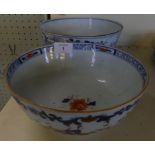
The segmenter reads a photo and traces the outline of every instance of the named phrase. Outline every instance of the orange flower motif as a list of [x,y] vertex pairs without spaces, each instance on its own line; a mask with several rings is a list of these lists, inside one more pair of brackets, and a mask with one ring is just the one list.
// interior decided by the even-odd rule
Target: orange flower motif
[[33,56],[32,53],[28,53],[27,57],[30,58]]
[[87,101],[86,103],[85,99],[75,99],[71,101],[70,104],[70,110],[75,110],[79,111],[86,110],[86,109],[88,106]]
[[108,50],[105,48],[101,48],[99,49],[103,52],[106,52]]
[[81,121],[84,122],[92,122],[96,121],[96,118],[82,118]]

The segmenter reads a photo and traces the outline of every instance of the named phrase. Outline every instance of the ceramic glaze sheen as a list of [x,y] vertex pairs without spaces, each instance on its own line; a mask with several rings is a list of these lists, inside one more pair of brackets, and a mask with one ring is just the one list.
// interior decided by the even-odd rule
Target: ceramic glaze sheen
[[[141,91],[143,84],[143,80],[135,68],[128,63],[124,61],[106,53],[98,52],[93,53],[93,51],[89,50],[83,51],[79,50],[75,50],[73,53],[73,57],[71,57],[67,54],[64,53],[64,57],[61,59],[56,59],[54,51],[50,51],[54,54],[53,55],[51,60],[51,54],[49,51],[47,57],[45,55],[41,55],[24,63],[16,72],[12,80],[12,84],[13,88],[18,94],[34,101],[41,104],[49,107],[54,108],[65,110],[70,110],[69,104],[61,102],[66,98],[71,98],[71,97],[80,99],[81,98],[92,101],[96,101],[96,106],[92,107],[91,105],[88,109],[98,110],[100,109],[109,108],[113,106],[124,102],[131,99]],[[48,61],[44,58],[48,58]]]
[[116,49],[99,45],[85,44],[74,44],[73,49],[70,53],[63,51],[58,53],[53,50],[53,46],[49,46],[31,51],[21,56],[9,66],[7,74],[7,80],[9,87],[9,89],[16,100],[23,108],[30,117],[38,121],[42,124],[54,128],[54,129],[64,133],[75,134],[85,134],[106,128],[115,124],[134,108],[146,87],[148,78],[144,67],[133,57]]
[[46,21],[41,23],[41,28],[45,42],[45,44],[50,44],[54,42],[68,42],[87,43],[101,43],[107,46],[115,46],[118,40],[123,27],[122,25],[116,22],[104,19],[86,18],[67,18],[63,19],[57,19]]

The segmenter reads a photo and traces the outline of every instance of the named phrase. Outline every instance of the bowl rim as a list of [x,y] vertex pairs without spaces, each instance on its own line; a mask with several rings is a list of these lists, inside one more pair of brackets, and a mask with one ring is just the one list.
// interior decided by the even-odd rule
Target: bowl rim
[[119,26],[118,30],[110,33],[107,33],[99,35],[86,36],[74,35],[64,35],[56,33],[51,34],[54,35],[58,37],[62,37],[66,38],[64,37],[69,38],[69,37],[78,38],[82,38],[80,39],[85,38],[92,38],[96,37],[95,38],[99,37],[108,36],[115,34],[116,34],[122,31],[124,27],[123,26],[122,24],[116,21],[115,21],[108,19],[101,18],[85,17],[68,17],[70,18],[64,17],[66,18],[59,18],[42,21],[41,21],[40,25],[42,33],[44,33],[44,35],[48,35],[43,31],[43,28],[41,28],[45,25],[44,24],[51,22],[53,22],[58,21],[63,20],[61,21],[71,19],[75,20],[88,19],[97,20],[106,21],[110,23],[112,23],[118,26]]
[[[94,44],[92,45],[97,45],[103,48],[104,47],[108,49],[108,48],[120,51],[121,52],[127,54],[131,56],[135,59],[143,66],[147,76],[146,80],[145,80],[142,88],[140,92],[135,96],[128,100],[124,102],[108,108],[96,109],[97,110],[80,111],[75,111],[59,109],[54,108],[45,106],[35,102],[32,100],[22,96],[16,93],[13,89],[11,85],[8,80],[7,76],[8,70],[12,63],[18,59],[22,56],[29,53],[31,51],[38,50],[42,48],[54,47],[52,46],[54,45],[50,45],[42,46],[38,48],[33,49],[26,52],[24,52],[24,54],[19,55],[19,56],[10,62],[7,66],[4,71],[4,80],[6,88],[11,94],[11,95],[14,99],[18,99],[20,102],[20,100],[25,103],[22,104],[26,104],[34,106],[44,110],[57,112],[66,113],[86,114],[93,113],[102,112],[106,112],[119,108],[123,106],[125,106],[131,103],[132,102],[137,101],[144,93],[145,92],[150,80],[149,74],[147,70],[146,70],[144,66],[141,62],[142,61],[137,60],[137,58],[136,58],[130,54],[121,50],[120,50],[117,48],[110,47],[99,44]],[[82,43],[85,44],[87,43]],[[76,44],[78,44],[77,42]],[[80,44],[82,44],[81,42]]]

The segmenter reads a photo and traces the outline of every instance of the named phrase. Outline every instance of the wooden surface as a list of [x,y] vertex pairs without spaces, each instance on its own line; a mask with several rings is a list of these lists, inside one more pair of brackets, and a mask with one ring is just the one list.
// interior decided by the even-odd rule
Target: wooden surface
[[44,127],[29,118],[15,102],[12,98],[9,101],[4,108],[0,113],[0,140],[155,140],[155,120],[154,122],[155,116],[155,63],[152,62],[150,57],[152,53],[151,48],[137,48],[133,47],[135,48],[130,48],[125,50],[131,53],[136,57],[140,59],[147,69],[150,75],[150,82],[148,87],[144,95],[141,100],[141,104],[138,105],[133,111],[129,113],[127,117],[120,121],[119,124],[114,127],[107,129],[97,133],[84,136],[80,136],[66,135],[58,133],[49,128]]

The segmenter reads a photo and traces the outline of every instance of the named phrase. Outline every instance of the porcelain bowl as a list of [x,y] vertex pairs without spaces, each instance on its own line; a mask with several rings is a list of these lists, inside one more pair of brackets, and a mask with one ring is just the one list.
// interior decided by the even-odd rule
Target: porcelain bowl
[[54,43],[56,44],[35,49],[24,54],[19,57],[8,66],[6,77],[7,86],[9,91],[17,102],[31,118],[46,126],[48,126],[60,132],[71,134],[86,134],[100,130],[115,125],[120,120],[137,105],[138,101],[143,94],[148,84],[148,75],[142,64],[132,56],[117,49],[95,44],[62,43],[63,46],[70,45],[70,49],[62,51],[55,47],[61,43]]
[[100,43],[105,45],[106,46],[115,46],[118,40],[120,35],[123,28],[123,27],[120,23],[113,21],[105,19],[85,18],[65,18],[63,19],[57,19],[45,21],[41,23],[41,29],[43,33],[45,44],[50,44],[54,42],[68,42],[87,43]]

